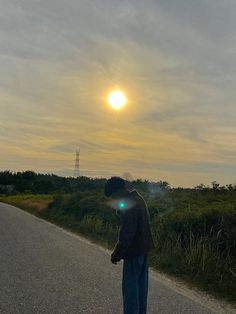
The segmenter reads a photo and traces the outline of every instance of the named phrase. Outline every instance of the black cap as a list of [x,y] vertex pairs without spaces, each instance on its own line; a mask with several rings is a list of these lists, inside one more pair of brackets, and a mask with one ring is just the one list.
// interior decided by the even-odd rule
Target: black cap
[[114,176],[107,180],[107,181],[104,188],[104,192],[105,196],[109,197],[114,193],[120,190],[124,190],[126,189],[125,180],[120,177],[116,177]]

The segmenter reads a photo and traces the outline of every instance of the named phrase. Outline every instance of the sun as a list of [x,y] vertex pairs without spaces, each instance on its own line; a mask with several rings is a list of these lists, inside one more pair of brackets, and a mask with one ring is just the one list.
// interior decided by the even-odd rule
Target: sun
[[114,90],[108,94],[107,100],[109,104],[112,108],[116,110],[120,110],[123,106],[124,107],[127,102],[127,99],[125,95],[122,91],[118,90]]

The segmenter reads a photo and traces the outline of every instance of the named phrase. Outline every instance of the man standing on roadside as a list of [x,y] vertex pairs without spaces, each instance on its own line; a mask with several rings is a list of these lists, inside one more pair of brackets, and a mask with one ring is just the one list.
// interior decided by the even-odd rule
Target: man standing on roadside
[[122,259],[124,260],[123,265],[122,289],[124,314],[147,314],[148,280],[148,252],[156,247],[155,246],[150,224],[150,215],[146,203],[141,195],[135,190],[130,191],[126,189],[125,182],[121,177],[112,177],[105,183],[104,194],[108,197],[112,197],[111,206],[116,209],[116,213],[120,216],[121,224],[119,231],[118,240],[111,255],[111,261],[114,265]]

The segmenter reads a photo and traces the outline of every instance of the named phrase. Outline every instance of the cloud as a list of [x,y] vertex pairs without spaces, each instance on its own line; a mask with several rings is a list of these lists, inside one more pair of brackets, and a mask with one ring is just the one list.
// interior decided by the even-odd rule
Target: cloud
[[[65,175],[73,173],[75,149],[79,146],[81,150],[81,168],[83,173],[92,176],[107,176],[131,172],[134,176],[167,180],[176,185],[191,185],[216,179],[227,183],[233,180],[236,150],[235,141],[236,130],[235,126],[236,110],[235,106],[236,92],[235,53],[236,21],[234,17],[236,6],[234,1],[229,0],[225,3],[208,1],[159,1],[149,0],[145,2],[99,0],[95,1],[58,1],[3,0],[0,27],[0,111],[1,168],[36,169],[43,172],[50,171]],[[128,106],[116,115],[110,110],[105,101],[107,93],[116,86],[127,92]]]

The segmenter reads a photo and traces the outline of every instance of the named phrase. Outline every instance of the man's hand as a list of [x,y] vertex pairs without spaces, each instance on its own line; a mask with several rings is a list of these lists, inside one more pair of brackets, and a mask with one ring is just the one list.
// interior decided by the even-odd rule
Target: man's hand
[[118,264],[116,263],[120,261],[120,259],[117,259],[112,253],[111,258],[111,262],[114,264]]

